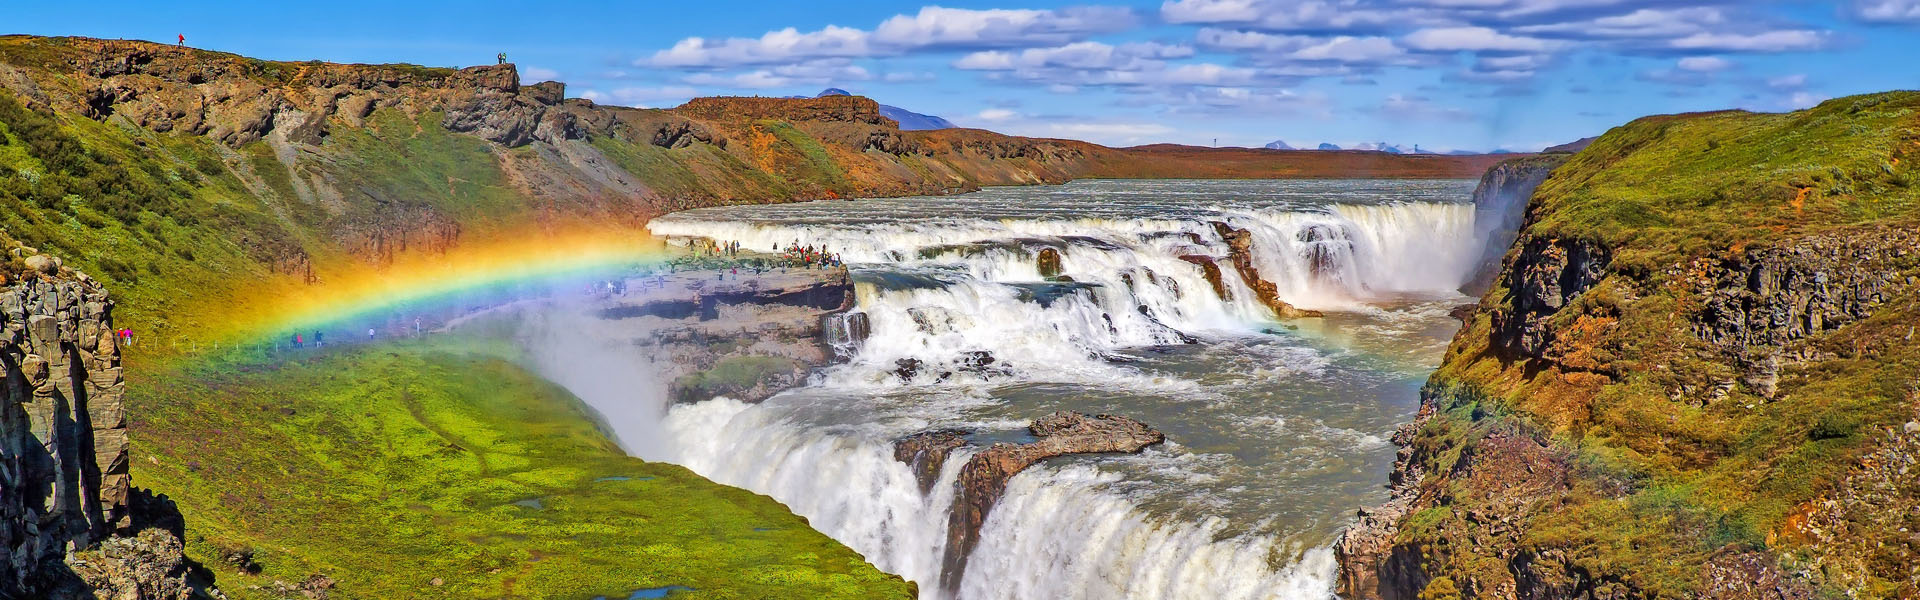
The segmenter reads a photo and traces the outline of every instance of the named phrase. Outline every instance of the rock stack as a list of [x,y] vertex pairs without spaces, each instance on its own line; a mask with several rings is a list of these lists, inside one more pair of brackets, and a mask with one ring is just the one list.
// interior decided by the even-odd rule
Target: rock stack
[[[118,549],[109,559],[69,561],[84,549],[140,545],[115,535],[130,533],[133,523],[124,394],[119,345],[111,317],[113,303],[103,288],[83,274],[65,268],[53,257],[35,254],[23,262],[31,269],[0,290],[0,465],[0,598],[78,598],[108,587],[84,578],[92,570],[117,572],[157,564],[149,560],[126,561]],[[151,590],[172,590],[180,593],[136,596],[146,598],[181,597],[186,587],[177,538],[171,542],[171,565],[139,585]],[[140,539],[170,535],[158,529]]]

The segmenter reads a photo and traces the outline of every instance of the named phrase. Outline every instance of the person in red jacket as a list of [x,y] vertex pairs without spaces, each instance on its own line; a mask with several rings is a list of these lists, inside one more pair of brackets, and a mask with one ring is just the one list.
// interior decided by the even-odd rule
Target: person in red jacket
[[179,34],[177,43],[180,45],[184,45],[184,34]]

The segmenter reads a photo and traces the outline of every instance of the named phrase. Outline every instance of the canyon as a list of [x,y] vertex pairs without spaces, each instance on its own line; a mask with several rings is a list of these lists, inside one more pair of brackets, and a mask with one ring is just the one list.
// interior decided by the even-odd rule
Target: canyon
[[[511,64],[460,69],[270,61],[144,42],[0,36],[0,177],[5,389],[4,593],[186,597],[210,588],[188,577],[188,557],[212,566],[231,595],[592,593],[727,581],[723,574],[774,564],[785,584],[820,595],[988,595],[989,581],[1035,597],[1061,591],[1237,596],[1281,589],[1314,595],[1326,574],[1347,598],[1715,598],[1908,597],[1920,589],[1912,540],[1920,351],[1916,344],[1916,95],[1904,92],[1840,98],[1794,114],[1713,113],[1639,118],[1570,153],[1525,158],[1101,145],[964,130],[902,131],[868,98],[703,98],[674,109],[628,109],[568,97],[559,83],[524,84]],[[657,296],[600,298],[586,310],[616,338],[659,356],[669,405],[658,452],[700,474],[610,448],[603,415],[533,374],[551,367],[479,341],[318,355],[266,365],[195,361],[234,308],[295,298],[398,260],[584,224],[774,246],[808,235],[863,263],[946,261],[968,269],[873,278],[824,270],[758,288],[700,270],[663,284]],[[1031,392],[1003,410],[955,404],[986,428],[854,432],[805,427],[813,397],[778,393],[806,382],[892,390],[1025,377],[1052,384],[1114,379],[1160,394],[1131,364],[1176,371],[1265,352],[1269,375],[1314,348],[1220,341],[1230,323],[1273,322],[1273,332],[1390,329],[1386,322],[1447,323],[1465,323],[1433,356],[1439,368],[1334,366],[1391,383],[1344,392],[1379,403],[1305,433],[1246,419],[1214,431],[1183,421],[1191,409],[1117,419],[1121,443],[1056,448],[1059,401]],[[828,208],[882,214],[905,205],[875,198],[968,193],[969,210],[993,211],[1028,201],[998,186],[1047,184],[1100,193],[1104,178],[1300,178],[1311,193],[1392,199],[1323,209],[1218,204],[1158,232],[1091,218],[1064,228],[1030,217],[964,231],[808,231],[691,213],[836,198],[870,198]],[[1390,489],[1344,489],[1318,502],[1384,497],[1385,503],[1332,517],[1294,510],[1299,530],[1151,526],[1187,487],[1109,494],[1113,482],[1195,470],[1167,446],[1238,436],[1288,448],[1355,447],[1320,468],[1384,476]],[[514,539],[501,523],[551,533],[574,519],[633,524],[682,508],[699,516],[662,545],[710,550],[714,530],[736,542],[664,574],[633,566],[654,560],[596,536]],[[1126,581],[1082,571],[1037,574],[1019,559],[949,564],[953,558],[1071,553],[1017,532],[1105,524],[1127,543],[1180,554],[1083,555]],[[792,473],[838,465],[891,494],[870,504],[833,504],[835,482],[802,481]],[[396,558],[478,541],[505,549],[399,572]],[[383,548],[338,548],[302,529],[321,514]],[[490,409],[497,400],[523,415],[558,415],[546,437]],[[1425,178],[1482,178],[1470,204],[1417,200],[1466,192]],[[379,437],[408,440],[348,461],[332,452]],[[937,419],[853,402],[894,427]],[[131,326],[151,350],[127,354],[109,331]],[[1232,393],[1312,395],[1281,380]],[[1330,176],[1406,180],[1382,190]],[[1385,305],[1388,317],[1349,318],[1361,306]],[[1152,184],[1154,194],[1192,194],[1178,183]],[[790,463],[740,460],[794,450]],[[1385,422],[1393,447],[1365,442]],[[1328,550],[1287,548],[1338,535]],[[315,485],[312,499],[274,491]],[[1053,454],[1121,451],[1108,459]],[[1246,497],[1208,498],[1238,510]]]

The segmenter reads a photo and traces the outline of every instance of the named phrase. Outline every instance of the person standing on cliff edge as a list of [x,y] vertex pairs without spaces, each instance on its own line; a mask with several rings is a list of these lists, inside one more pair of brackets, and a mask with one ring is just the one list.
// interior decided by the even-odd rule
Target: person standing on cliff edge
[[178,34],[178,40],[177,44],[183,46],[184,44],[184,34]]

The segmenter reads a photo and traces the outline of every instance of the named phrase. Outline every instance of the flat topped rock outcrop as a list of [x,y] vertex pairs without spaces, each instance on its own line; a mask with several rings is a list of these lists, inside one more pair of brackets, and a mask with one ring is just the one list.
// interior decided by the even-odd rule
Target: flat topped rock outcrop
[[[1136,453],[1165,440],[1164,434],[1141,422],[1127,417],[1101,414],[1091,417],[1078,412],[1060,411],[1033,421],[1028,430],[1039,439],[1025,444],[997,443],[972,456],[963,468],[956,483],[956,498],[950,513],[947,549],[943,562],[941,585],[947,589],[957,589],[968,556],[978,541],[980,528],[995,503],[1004,493],[1008,481],[1015,475],[1034,464],[1046,459],[1069,454],[1107,453]],[[907,456],[915,461],[923,460],[928,453],[939,453],[939,460],[944,461],[947,453],[959,447],[949,432],[933,432],[906,438],[896,445],[896,457]],[[916,450],[909,456],[904,452],[908,447]],[[935,465],[932,473],[937,477],[938,469]],[[918,463],[902,460],[918,467]]]

